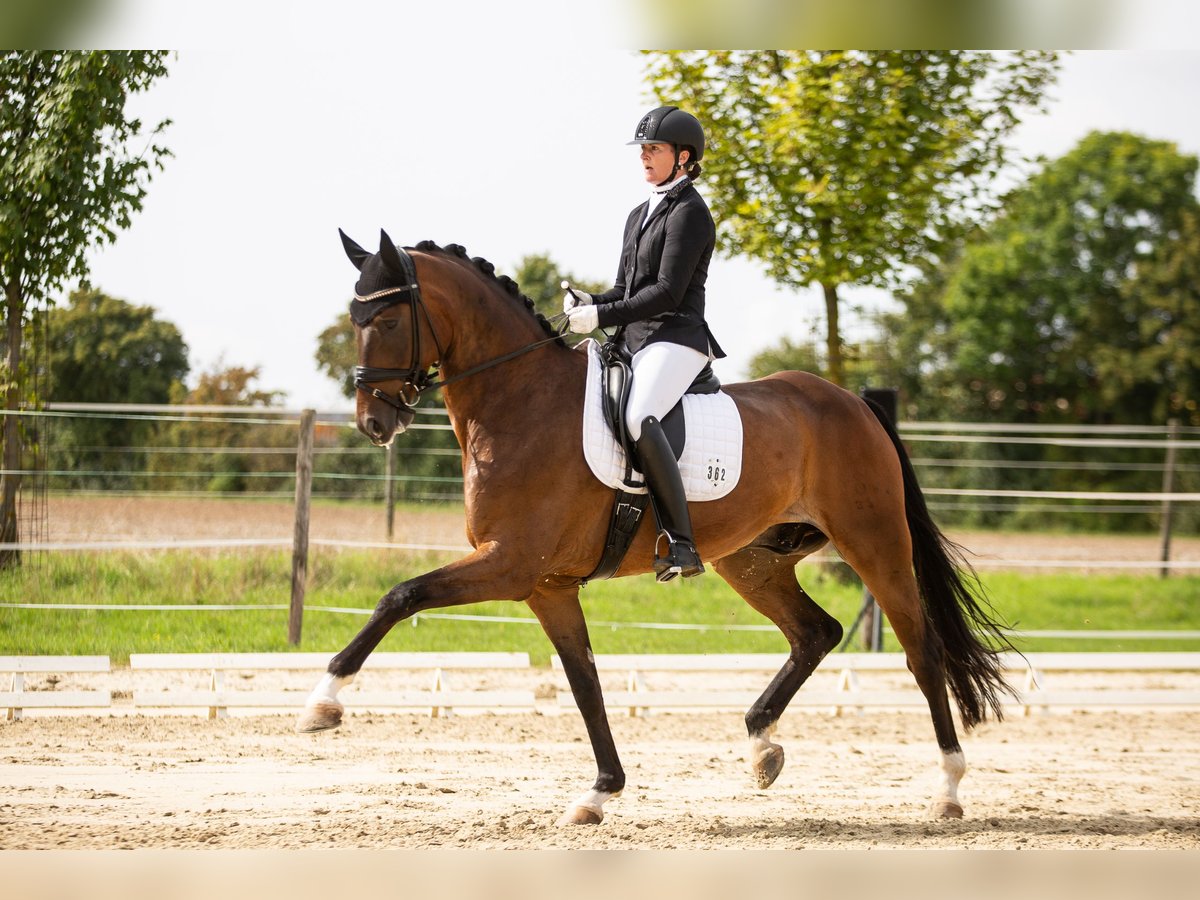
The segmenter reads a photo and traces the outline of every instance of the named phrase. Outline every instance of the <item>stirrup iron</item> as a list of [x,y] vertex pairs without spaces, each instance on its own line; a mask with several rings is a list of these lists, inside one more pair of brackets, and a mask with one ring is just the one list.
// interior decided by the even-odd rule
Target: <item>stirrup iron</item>
[[[657,582],[665,583],[681,575],[685,578],[693,577],[704,573],[705,569],[693,544],[689,541],[673,538],[667,530],[661,530],[656,540],[653,566]],[[659,548],[664,537],[667,542],[667,552],[665,556],[659,553]]]

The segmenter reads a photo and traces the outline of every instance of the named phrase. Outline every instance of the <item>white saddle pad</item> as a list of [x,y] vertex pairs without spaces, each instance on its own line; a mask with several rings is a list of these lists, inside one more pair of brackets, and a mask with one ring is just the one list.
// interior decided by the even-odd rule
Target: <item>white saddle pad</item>
[[[726,496],[739,482],[742,460],[742,425],[739,411],[731,397],[722,391],[714,394],[699,395],[691,394],[683,396],[686,438],[679,465],[687,499],[693,502],[715,500]],[[594,475],[605,485],[633,493],[645,493],[643,476],[634,470],[630,485],[624,482],[626,454],[613,435],[603,415],[601,381],[601,363],[598,343],[590,339],[580,344],[588,354],[588,370],[583,423],[583,441],[585,457]]]

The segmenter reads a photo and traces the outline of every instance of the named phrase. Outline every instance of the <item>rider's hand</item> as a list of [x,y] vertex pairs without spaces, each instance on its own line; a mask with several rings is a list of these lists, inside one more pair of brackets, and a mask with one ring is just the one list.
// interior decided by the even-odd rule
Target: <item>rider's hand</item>
[[592,304],[594,302],[591,294],[580,290],[572,290],[565,293],[563,299],[563,309],[564,313],[568,313],[572,308],[579,306]]
[[599,312],[595,305],[583,305],[566,310],[569,320],[569,330],[574,333],[581,334],[588,334],[597,329]]

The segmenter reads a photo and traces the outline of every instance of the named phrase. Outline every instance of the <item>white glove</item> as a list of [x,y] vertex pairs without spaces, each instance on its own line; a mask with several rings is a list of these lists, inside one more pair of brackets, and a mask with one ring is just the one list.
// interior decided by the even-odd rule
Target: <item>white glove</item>
[[573,293],[569,291],[564,294],[563,301],[563,310],[565,314],[577,306],[593,304],[594,300],[591,294],[580,290],[574,290]]
[[598,323],[599,311],[595,305],[585,305],[572,308],[565,311],[569,318],[569,330],[574,333],[581,334],[588,334],[595,330],[599,327]]

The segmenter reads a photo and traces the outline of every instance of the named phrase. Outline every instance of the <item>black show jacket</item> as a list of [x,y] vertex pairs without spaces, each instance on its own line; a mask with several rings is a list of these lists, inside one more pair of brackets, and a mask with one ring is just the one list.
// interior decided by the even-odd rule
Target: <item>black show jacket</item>
[[625,326],[623,341],[632,354],[651,342],[666,341],[686,346],[719,359],[725,356],[705,323],[705,283],[715,243],[715,227],[707,205],[690,181],[672,190],[656,206],[644,228],[640,227],[649,201],[631,211],[625,227],[620,264],[614,288],[595,296],[600,327]]

